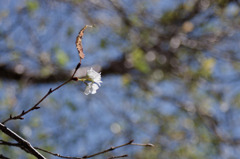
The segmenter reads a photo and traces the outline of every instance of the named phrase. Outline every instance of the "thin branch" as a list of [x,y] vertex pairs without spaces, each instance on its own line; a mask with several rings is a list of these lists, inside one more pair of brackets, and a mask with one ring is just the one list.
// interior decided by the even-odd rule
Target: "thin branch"
[[1,123],[0,124],[0,130],[7,135],[13,139],[18,142],[20,149],[21,147],[24,151],[33,155],[39,159],[47,159],[35,149],[33,147],[29,142],[18,135],[13,131]]
[[3,121],[2,124],[4,124],[9,121],[11,120],[15,120],[20,119],[20,120],[24,119],[23,116],[32,111],[41,108],[38,105],[51,94],[55,91],[57,90],[68,83],[73,80],[75,80],[74,77],[74,76],[79,68],[80,68],[81,64],[82,63],[78,63],[78,64],[75,69],[74,73],[72,74],[71,78],[70,78],[66,81],[54,89],[50,88],[49,90],[44,97],[41,98],[34,106],[30,108],[26,111],[23,110],[22,113],[21,113],[18,115],[14,116],[10,115],[9,118]]
[[85,156],[81,157],[77,157],[63,156],[59,154],[50,152],[46,150],[39,148],[36,147],[34,148],[39,150],[55,156],[62,158],[71,159],[69,158],[74,159],[84,159],[94,157],[98,155],[103,154],[107,152],[115,150],[115,149],[129,145],[132,145],[130,144],[134,141],[132,140],[127,143],[123,144],[119,146],[113,147],[110,148],[99,152],[92,155]]
[[4,145],[13,146],[17,146],[24,150],[24,151],[33,155],[39,159],[45,159],[45,157],[41,154],[34,148],[32,146],[29,142],[18,135],[13,131],[5,126],[4,123],[8,122],[7,121],[19,119],[24,119],[23,116],[32,111],[41,107],[37,106],[49,95],[69,82],[73,80],[75,80],[74,76],[81,65],[81,63],[79,63],[76,67],[74,72],[70,79],[60,85],[54,89],[52,89],[50,88],[46,95],[41,99],[32,107],[26,111],[23,110],[22,113],[16,116],[12,117],[12,115],[2,123],[0,123],[0,130],[4,133],[12,138],[19,143],[11,143],[1,140],[0,139],[0,144]]
[[[82,159],[91,158],[99,155],[102,154],[109,152],[122,147],[129,145],[147,146],[153,147],[152,146],[154,145],[152,144],[139,144],[133,143],[133,140],[130,141],[124,144],[114,147],[110,147],[110,148],[96,153],[91,155],[87,155],[82,157],[77,157],[63,156],[59,154],[48,151],[41,148],[35,147],[34,148],[44,152],[50,154],[54,156],[56,156],[60,158],[71,159]],[[115,156],[108,158],[111,159],[125,157],[127,157],[127,155],[123,155],[121,156]]]
[[51,154],[51,155],[56,156],[60,158],[65,158],[69,159],[67,158],[76,159],[83,159],[81,158],[75,157],[65,156],[59,155],[61,154],[51,152],[41,148],[35,147],[34,148],[46,153]]
[[125,155],[117,156],[113,156],[107,159],[112,159],[121,158],[128,157],[128,155],[126,153]]
[[150,147],[154,147],[154,145],[150,143],[144,144],[133,143],[130,145],[143,146]]
[[110,148],[100,152],[96,153],[92,155],[81,157],[84,158],[90,158],[98,155],[103,154],[107,152],[112,151],[119,148],[129,145],[131,145],[132,144],[134,140],[130,140],[129,142],[115,147],[110,147]]

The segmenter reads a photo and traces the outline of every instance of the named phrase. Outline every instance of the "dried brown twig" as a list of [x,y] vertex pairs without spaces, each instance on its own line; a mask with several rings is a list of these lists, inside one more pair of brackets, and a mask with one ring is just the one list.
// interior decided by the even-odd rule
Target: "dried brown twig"
[[84,59],[85,55],[83,51],[82,40],[84,34],[84,30],[88,27],[93,27],[90,25],[85,25],[80,31],[76,39],[75,45],[76,43],[76,48],[77,48],[80,59],[80,64],[81,62],[81,60]]

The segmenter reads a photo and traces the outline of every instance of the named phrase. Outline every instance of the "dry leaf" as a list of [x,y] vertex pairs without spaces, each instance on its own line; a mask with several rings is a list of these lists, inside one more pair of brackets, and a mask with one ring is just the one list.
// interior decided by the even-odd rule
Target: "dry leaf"
[[85,56],[83,52],[82,41],[83,36],[84,34],[84,30],[88,27],[93,27],[91,25],[87,25],[83,27],[80,31],[76,39],[76,48],[77,48],[80,59],[80,62],[82,58],[83,60]]

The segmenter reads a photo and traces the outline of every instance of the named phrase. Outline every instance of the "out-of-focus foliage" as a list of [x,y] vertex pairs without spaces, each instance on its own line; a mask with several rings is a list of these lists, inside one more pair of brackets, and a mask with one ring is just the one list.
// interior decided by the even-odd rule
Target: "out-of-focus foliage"
[[[91,0],[62,0],[40,1],[34,0],[28,1],[21,0],[0,2],[0,94],[1,120],[7,118],[10,113],[16,114],[33,105],[50,88],[69,77],[71,71],[79,60],[75,46],[76,37],[80,29],[87,24],[95,25],[93,29],[88,29],[84,36],[83,45],[85,56],[79,75],[84,75],[85,67],[94,65],[103,74],[103,85],[96,95],[86,97],[82,92],[84,88],[83,84],[73,83],[52,95],[42,104],[42,108],[30,114],[22,121],[13,121],[8,125],[35,145],[65,155],[83,156],[124,142],[134,138],[136,142],[150,142],[156,145],[155,148],[130,147],[115,151],[113,155],[130,154],[130,158],[145,159],[174,158],[192,159],[213,158],[239,158],[239,151],[240,137],[239,133],[240,93],[239,83],[240,37],[239,31],[240,13],[240,0],[147,0],[103,0],[99,1]],[[0,154],[5,154],[11,158],[26,158],[25,153],[16,148],[1,146]],[[0,134],[2,139],[9,140],[9,138]]]

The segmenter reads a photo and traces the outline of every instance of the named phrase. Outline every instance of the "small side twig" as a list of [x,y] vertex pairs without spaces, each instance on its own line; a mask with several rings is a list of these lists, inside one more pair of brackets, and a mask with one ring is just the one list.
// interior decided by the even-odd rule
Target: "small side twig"
[[23,116],[32,111],[40,108],[39,105],[39,104],[51,94],[55,91],[57,90],[68,83],[73,80],[75,80],[74,76],[79,68],[80,68],[81,64],[82,63],[78,63],[78,64],[75,69],[74,73],[72,74],[71,78],[70,78],[66,81],[55,88],[54,89],[50,88],[48,92],[46,93],[44,97],[43,97],[33,106],[27,110],[26,111],[24,110],[18,115],[14,116],[10,115],[9,118],[8,118],[1,123],[4,124],[9,121],[11,120],[15,120],[20,119],[20,120],[24,119]]

